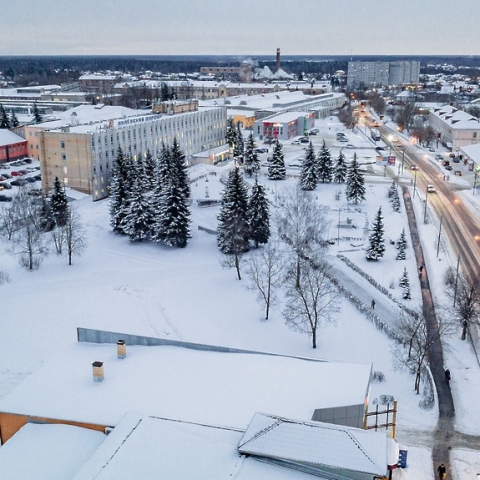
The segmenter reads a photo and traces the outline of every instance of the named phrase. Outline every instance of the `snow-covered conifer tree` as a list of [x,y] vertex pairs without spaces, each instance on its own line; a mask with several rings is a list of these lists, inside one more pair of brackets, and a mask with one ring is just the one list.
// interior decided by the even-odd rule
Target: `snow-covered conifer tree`
[[385,247],[383,219],[381,207],[379,207],[372,226],[371,232],[369,238],[370,245],[366,255],[367,259],[372,260],[377,260],[384,256]]
[[233,148],[237,142],[237,131],[234,124],[234,120],[232,116],[227,119],[226,140],[230,148]]
[[185,155],[180,148],[176,138],[174,138],[171,150],[170,176],[174,181],[177,185],[186,200],[188,200],[190,196],[190,186],[187,166],[185,162]]
[[125,209],[127,197],[129,192],[130,184],[128,177],[127,159],[119,147],[116,158],[112,166],[109,189],[110,203],[110,224],[115,233],[124,233],[122,224],[125,214]]
[[366,193],[364,183],[364,175],[360,172],[359,165],[357,159],[356,153],[355,152],[353,158],[349,166],[348,164],[346,183],[346,198],[348,202],[353,202],[357,205],[359,201],[364,201],[366,197],[365,196]]
[[255,152],[256,146],[252,133],[249,135],[245,149],[244,160],[244,170],[247,175],[251,177],[259,172],[260,168],[260,162],[257,153]]
[[0,104],[0,129],[8,129],[11,127],[10,120],[4,107],[3,104]]
[[300,178],[300,186],[302,190],[310,191],[314,190],[317,186],[318,182],[317,170],[317,161],[313,145],[310,140],[310,142],[306,152],[305,158],[303,161],[301,173]]
[[340,151],[339,155],[335,164],[334,171],[334,181],[338,183],[345,183],[346,178],[347,174],[347,164],[345,158],[345,157],[342,151]]
[[50,197],[50,208],[57,227],[62,227],[66,224],[68,211],[68,200],[63,186],[58,177],[55,177],[53,188]]
[[407,242],[406,238],[405,229],[402,229],[401,235],[400,236],[396,243],[396,247],[398,250],[396,257],[397,260],[405,260],[406,256],[405,251],[407,247]]
[[271,162],[269,162],[268,171],[268,178],[271,180],[284,180],[286,177],[286,171],[283,150],[281,142],[276,142],[274,148]]
[[406,267],[404,267],[404,270],[399,282],[399,286],[403,289],[402,298],[407,300],[412,298],[411,297],[410,290],[410,286],[408,274]]
[[254,243],[256,248],[258,248],[259,244],[266,244],[270,236],[269,206],[264,186],[258,183],[258,179],[256,178],[254,186],[252,187],[251,194],[249,198],[248,214],[250,231],[250,238]]
[[334,174],[334,168],[330,152],[326,145],[325,139],[323,141],[322,147],[318,155],[317,160],[317,171],[318,181],[322,181],[323,183],[332,181]]
[[243,157],[245,148],[242,130],[241,129],[240,122],[238,122],[237,125],[236,132],[237,136],[236,137],[236,141],[234,147],[234,156],[236,157],[240,156]]

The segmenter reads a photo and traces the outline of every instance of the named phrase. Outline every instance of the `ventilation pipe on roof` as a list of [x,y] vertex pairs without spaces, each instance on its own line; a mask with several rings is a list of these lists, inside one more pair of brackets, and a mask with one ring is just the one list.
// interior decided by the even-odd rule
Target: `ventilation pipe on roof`
[[93,371],[93,381],[96,382],[101,382],[104,380],[104,376],[103,363],[104,362],[96,361],[92,363]]
[[118,359],[122,359],[126,358],[126,344],[125,340],[118,340],[117,343],[117,357]]

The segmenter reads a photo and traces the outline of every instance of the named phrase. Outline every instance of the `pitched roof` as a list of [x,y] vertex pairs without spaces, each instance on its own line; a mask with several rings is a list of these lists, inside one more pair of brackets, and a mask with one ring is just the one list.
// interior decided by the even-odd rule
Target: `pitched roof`
[[22,137],[7,129],[0,129],[0,146],[2,146],[25,142],[26,140]]
[[385,433],[376,432],[316,422],[306,422],[287,419],[263,413],[256,413],[244,434],[237,447],[240,453],[254,455],[287,462],[293,462],[307,465],[314,468],[322,469],[322,467],[362,472],[373,475],[385,475],[387,467],[387,438]]

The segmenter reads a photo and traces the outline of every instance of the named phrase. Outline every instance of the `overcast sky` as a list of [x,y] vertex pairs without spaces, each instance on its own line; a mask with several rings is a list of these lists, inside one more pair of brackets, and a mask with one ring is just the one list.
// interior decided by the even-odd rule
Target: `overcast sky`
[[274,55],[278,46],[284,55],[313,55],[480,55],[480,0],[234,0],[22,0],[10,1],[4,0],[1,7],[0,42],[0,55],[74,55],[111,54],[120,55],[143,54],[148,55],[185,54]]

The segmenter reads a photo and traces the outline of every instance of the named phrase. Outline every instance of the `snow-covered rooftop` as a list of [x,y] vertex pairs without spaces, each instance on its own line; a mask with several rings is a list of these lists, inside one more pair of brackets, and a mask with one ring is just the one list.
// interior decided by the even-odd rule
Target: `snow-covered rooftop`
[[18,143],[25,142],[25,139],[22,137],[7,129],[0,129],[0,146],[10,145],[13,144]]
[[440,108],[436,109],[432,112],[430,114],[440,118],[453,129],[480,129],[480,121],[475,117],[469,114],[450,105],[445,105]]
[[[22,382],[17,388],[0,400],[0,411],[87,422],[103,425],[116,425],[127,411],[139,411],[146,414],[206,424],[245,428],[256,411],[263,411],[291,418],[311,420],[314,409],[363,404],[367,393],[372,365],[331,362],[262,354],[201,351],[174,346],[128,346],[127,359],[117,360],[116,345],[78,343],[71,345]],[[101,383],[93,382],[92,364],[95,360],[104,362],[105,380]]]
[[461,147],[462,152],[475,162],[475,163],[480,164],[480,143],[476,143],[478,144],[474,144]]

